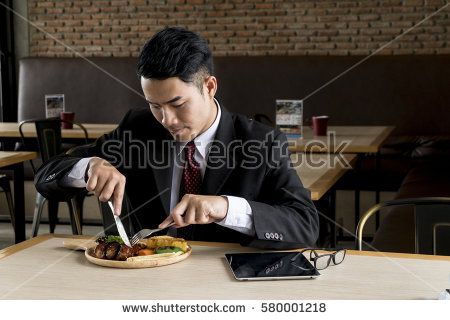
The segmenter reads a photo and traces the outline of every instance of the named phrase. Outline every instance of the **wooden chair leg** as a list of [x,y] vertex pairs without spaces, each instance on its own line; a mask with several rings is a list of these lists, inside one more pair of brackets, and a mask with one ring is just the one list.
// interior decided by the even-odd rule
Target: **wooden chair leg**
[[48,204],[48,211],[49,223],[49,227],[50,233],[54,233],[55,228],[57,223],[58,210],[59,202],[57,201],[50,201],[49,199]]
[[72,231],[74,235],[80,235],[81,233],[81,227],[80,218],[76,209],[76,200],[73,198],[67,202],[69,209]]
[[43,209],[46,199],[39,193],[36,194],[36,199],[34,213],[32,227],[32,237],[36,237],[38,233],[40,223]]

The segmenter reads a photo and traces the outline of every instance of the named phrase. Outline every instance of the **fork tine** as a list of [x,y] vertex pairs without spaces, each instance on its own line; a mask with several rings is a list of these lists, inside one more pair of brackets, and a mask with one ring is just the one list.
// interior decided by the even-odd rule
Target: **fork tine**
[[144,229],[140,231],[139,235],[139,239],[141,239],[145,238],[145,237],[148,233],[147,231],[149,230],[146,229]]
[[142,239],[144,238],[144,229],[138,232],[132,237],[131,242],[133,245],[137,243]]
[[132,243],[139,241],[141,239],[142,239],[140,235],[138,236],[139,235],[134,235],[131,240],[131,242],[134,242]]
[[141,238],[143,231],[144,230],[140,230],[140,231],[136,233],[133,237],[134,238]]
[[134,240],[138,238],[138,234],[136,234],[130,239]]
[[133,236],[130,240],[130,241],[133,246],[136,242],[137,241],[139,241],[139,239]]
[[131,240],[132,245],[133,245],[139,242],[142,238],[140,236],[138,237],[137,238],[135,234]]
[[134,235],[132,237],[130,240],[131,244],[133,245],[137,243],[141,240],[154,233],[160,231],[169,227],[175,224],[174,221],[164,228],[160,229],[161,228],[151,229],[143,229],[139,231]]

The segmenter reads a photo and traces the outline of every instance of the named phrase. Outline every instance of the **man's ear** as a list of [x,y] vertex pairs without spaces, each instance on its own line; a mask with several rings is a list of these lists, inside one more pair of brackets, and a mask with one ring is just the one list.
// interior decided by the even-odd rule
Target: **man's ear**
[[207,95],[211,98],[213,98],[214,97],[217,90],[217,79],[213,76],[208,76],[205,80],[205,91]]

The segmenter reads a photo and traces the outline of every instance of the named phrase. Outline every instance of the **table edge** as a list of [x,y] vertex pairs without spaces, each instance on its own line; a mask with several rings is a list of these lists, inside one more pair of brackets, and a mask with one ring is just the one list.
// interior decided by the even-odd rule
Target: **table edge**
[[[360,145],[352,146],[348,146],[341,152],[346,154],[357,153],[355,154],[362,153],[375,153],[379,152],[383,142],[385,141],[394,130],[396,126],[366,126],[369,127],[382,127],[384,128],[382,132],[370,145],[364,146],[358,146]],[[310,148],[306,148],[304,144],[299,146],[292,146],[287,148],[291,152],[303,152],[326,153],[330,153],[330,151],[326,149],[322,150],[318,150]],[[346,125],[341,127],[347,127]],[[354,127],[360,127],[359,125]]]
[[[311,197],[313,201],[319,201],[330,189],[331,191],[333,187],[342,176],[346,173],[348,169],[346,168],[341,168],[341,167],[338,169],[342,169],[343,170],[339,170],[332,180],[331,185],[327,190],[327,191],[320,190],[320,192],[316,191],[314,192],[311,190],[315,188],[317,189],[321,189],[315,185],[319,185],[323,183],[323,177],[327,174],[325,173],[308,188],[311,192]],[[352,154],[348,153],[350,154],[344,154],[344,156],[349,162],[352,167],[353,167],[355,163],[357,158],[357,154]],[[317,194],[317,199],[314,199],[313,194]],[[332,172],[334,173],[338,168],[336,168],[334,168]]]
[[[56,238],[65,239],[69,238],[92,239],[93,237],[89,236],[79,235],[57,234],[44,234],[0,250],[0,260],[23,250],[50,239]],[[425,260],[450,261],[450,256],[438,256],[419,254],[404,253],[384,252],[367,251],[347,250],[347,254],[351,255],[360,256],[385,257],[390,258],[397,258],[408,259]],[[189,243],[195,246],[200,246],[219,247],[232,249],[235,248],[247,248],[235,243],[208,242],[202,241],[189,241]],[[301,248],[293,250],[282,250],[285,251],[293,251],[300,250]]]
[[38,153],[33,151],[0,151],[0,153],[4,152],[7,153],[11,153],[11,155],[7,157],[1,159],[0,162],[5,162],[1,164],[0,165],[1,168],[6,167],[17,164],[22,163],[26,161],[35,159],[38,157]]
[[[395,128],[395,126],[386,126],[386,127],[380,135],[373,141],[371,145],[378,149],[380,149],[380,148],[385,140],[389,137],[394,130]],[[376,147],[377,146],[379,147]]]
[[[104,134],[117,128],[118,123],[80,123],[88,130],[88,139],[96,139],[100,137]],[[0,125],[0,138],[13,138],[17,139],[21,137],[18,129],[19,125],[19,122],[2,122]],[[76,139],[85,138],[84,133],[81,128],[77,128],[71,129],[62,129],[62,138],[67,139]],[[36,138],[36,132],[33,126],[32,131],[24,130],[23,134],[25,138]],[[2,128],[2,124],[5,124],[6,126],[10,126],[10,128]],[[29,125],[33,125],[30,122]],[[106,128],[109,131],[105,131]]]

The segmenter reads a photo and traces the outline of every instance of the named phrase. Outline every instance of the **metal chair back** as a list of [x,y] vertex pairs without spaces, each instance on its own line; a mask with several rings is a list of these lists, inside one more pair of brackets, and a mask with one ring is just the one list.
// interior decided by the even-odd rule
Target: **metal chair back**
[[[26,142],[23,130],[23,126],[28,123],[34,123],[35,125],[38,144],[41,159],[44,162],[57,155],[62,152],[61,145],[62,147],[62,136],[61,123],[69,123],[78,127],[84,132],[84,138],[86,145],[88,142],[88,134],[86,128],[82,124],[59,119],[55,117],[56,118],[52,118],[29,120],[25,120],[19,123],[19,131],[23,147],[26,148]],[[32,161],[30,161],[34,173],[36,173],[36,169]]]
[[[415,235],[416,233],[415,242],[416,251],[421,253],[440,254],[450,254],[450,242],[446,242],[446,246],[440,245],[444,242],[443,238],[447,236],[450,231],[450,201],[447,203],[435,203],[416,205],[415,208]],[[441,247],[440,251],[437,247]]]
[[[363,229],[368,219],[383,208],[399,206],[413,206],[415,219],[415,252],[422,254],[444,254],[450,251],[448,243],[444,246],[440,245],[439,239],[448,239],[448,233],[450,230],[450,198],[446,197],[422,197],[424,198],[401,199],[383,202],[371,207],[362,217],[359,222],[356,230],[357,240],[357,249],[362,250]],[[445,252],[437,249],[444,248]]]

